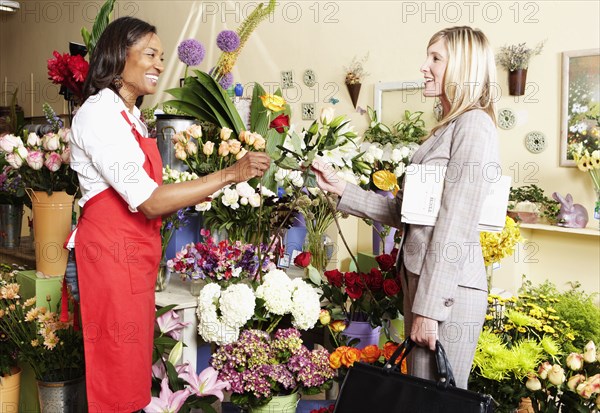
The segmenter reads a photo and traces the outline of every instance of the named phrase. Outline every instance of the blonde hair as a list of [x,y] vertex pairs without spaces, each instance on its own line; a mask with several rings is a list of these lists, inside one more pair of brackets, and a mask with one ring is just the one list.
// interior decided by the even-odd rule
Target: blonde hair
[[482,31],[466,26],[458,26],[441,30],[433,35],[429,42],[428,47],[442,39],[445,40],[448,57],[448,62],[444,76],[444,82],[443,89],[450,104],[449,112],[445,113],[439,124],[434,128],[429,136],[467,111],[474,109],[480,109],[485,111],[496,126],[496,107],[495,103],[496,97],[496,67],[494,53],[487,38]]

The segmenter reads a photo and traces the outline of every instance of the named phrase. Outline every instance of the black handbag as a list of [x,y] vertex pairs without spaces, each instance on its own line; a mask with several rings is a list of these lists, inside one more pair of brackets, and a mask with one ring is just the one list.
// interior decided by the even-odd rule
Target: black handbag
[[[494,401],[492,397],[456,387],[451,367],[441,343],[437,340],[435,355],[438,377],[438,381],[432,381],[404,374],[399,370],[403,360],[416,344],[409,337],[398,348],[383,367],[378,367],[360,362],[355,363],[349,370],[342,384],[338,398],[335,405],[334,413],[492,413]],[[400,363],[396,363],[400,356]]]

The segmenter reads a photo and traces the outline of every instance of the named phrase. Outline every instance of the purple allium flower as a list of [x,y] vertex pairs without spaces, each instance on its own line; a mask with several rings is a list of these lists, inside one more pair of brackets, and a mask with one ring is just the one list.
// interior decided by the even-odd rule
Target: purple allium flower
[[238,35],[235,31],[227,30],[222,30],[218,35],[216,41],[218,47],[224,52],[233,52],[237,50],[240,45],[240,39]]
[[178,47],[178,56],[181,61],[188,66],[196,66],[200,64],[203,60],[205,56],[205,49],[203,45],[198,41],[194,39],[189,39],[182,41]]
[[233,79],[233,75],[231,72],[224,74],[219,83],[223,89],[227,90],[228,89],[233,85],[234,77]]

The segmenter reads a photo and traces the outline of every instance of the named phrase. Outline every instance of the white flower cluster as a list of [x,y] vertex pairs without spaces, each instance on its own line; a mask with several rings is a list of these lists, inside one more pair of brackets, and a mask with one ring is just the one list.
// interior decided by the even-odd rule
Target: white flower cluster
[[370,176],[373,172],[384,169],[391,171],[398,178],[402,177],[413,155],[420,146],[416,143],[409,143],[400,147],[389,143],[383,145],[376,142],[362,142],[359,152],[363,153],[359,161],[368,167],[360,169],[362,173],[359,179],[360,184],[365,184],[369,182]]
[[302,279],[298,278],[292,280],[284,271],[276,269],[268,272],[263,278],[263,283],[256,289],[256,297],[264,300],[266,309],[273,314],[282,315],[291,313],[293,317],[292,324],[297,328],[304,330],[312,328],[318,320],[320,312],[320,299],[318,291]]
[[167,164],[163,169],[163,183],[175,183],[191,181],[199,178],[196,173],[192,173],[185,171],[180,171],[172,169]]
[[241,206],[249,205],[254,208],[258,208],[261,203],[261,196],[267,198],[275,198],[274,201],[278,200],[277,196],[274,192],[263,186],[259,185],[256,189],[254,188],[246,182],[241,182],[233,186],[229,185],[216,192],[211,195],[210,199],[196,205],[195,209],[198,211],[207,211],[212,208],[211,201],[220,197],[221,203],[225,206],[230,208],[236,211]]
[[[202,289],[198,300],[197,315],[199,319],[198,332],[205,341],[209,342],[213,342],[219,345],[229,344],[237,340],[239,336],[239,330],[243,326],[250,320],[254,313],[255,307],[255,296],[253,290],[248,286],[244,284],[232,284],[223,291],[217,283],[209,283]],[[217,315],[219,310],[221,316]]]

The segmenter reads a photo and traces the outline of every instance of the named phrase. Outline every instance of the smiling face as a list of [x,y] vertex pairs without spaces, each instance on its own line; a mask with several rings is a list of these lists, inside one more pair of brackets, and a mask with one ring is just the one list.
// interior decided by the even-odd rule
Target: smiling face
[[151,94],[156,92],[159,75],[164,71],[163,60],[163,51],[161,42],[158,36],[152,32],[144,36],[128,49],[125,67],[121,75],[123,79],[123,86],[120,93],[127,102],[134,101],[140,96]]
[[427,57],[420,70],[423,74],[425,78],[425,85],[423,93],[425,97],[439,97],[442,102],[442,105],[449,108],[450,105],[444,92],[444,76],[448,63],[448,53],[445,38],[442,38],[429,46],[427,50]]

